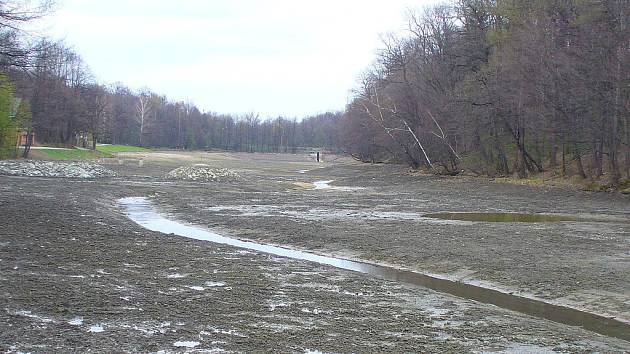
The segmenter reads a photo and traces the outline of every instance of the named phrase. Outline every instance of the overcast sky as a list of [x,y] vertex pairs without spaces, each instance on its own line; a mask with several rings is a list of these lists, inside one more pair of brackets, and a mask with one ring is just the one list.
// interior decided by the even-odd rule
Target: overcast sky
[[122,82],[133,89],[147,87],[174,100],[191,100],[202,110],[223,113],[259,112],[262,116],[302,116],[326,111],[343,109],[359,75],[373,60],[379,44],[379,34],[405,30],[405,10],[438,2],[433,0],[191,0],[59,0],[58,10],[47,20],[46,31],[57,39],[62,39],[85,59],[100,83]]

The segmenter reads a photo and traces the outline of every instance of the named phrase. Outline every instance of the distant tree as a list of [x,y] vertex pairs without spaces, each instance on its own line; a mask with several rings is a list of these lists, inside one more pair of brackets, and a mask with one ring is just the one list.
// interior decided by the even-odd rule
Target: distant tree
[[30,37],[24,29],[24,26],[28,23],[41,18],[50,13],[54,5],[54,1],[50,0],[43,0],[36,2],[25,0],[5,0],[0,2],[0,68],[5,71],[11,68],[18,68],[27,69],[32,68],[34,63],[33,59],[38,53],[41,48],[40,46],[30,46],[27,42],[24,37]]
[[151,105],[150,96],[147,92],[143,92],[138,96],[136,106],[135,105],[137,115],[137,119],[139,123],[140,127],[139,136],[139,145],[143,147],[143,136],[145,131],[145,127],[151,110]]
[[508,1],[459,0],[431,8],[420,14],[410,13],[408,35],[402,37],[386,36],[375,63],[359,86],[344,115],[343,144],[345,150],[357,158],[367,161],[404,161],[415,167],[439,166],[439,173],[457,173],[462,167],[477,173],[524,177],[560,166],[560,174],[594,178],[607,175],[613,185],[620,181],[624,162],[626,175],[630,177],[630,50],[630,32],[626,29],[630,16],[630,2],[618,0],[592,1]]
[[51,43],[43,41],[41,50],[36,59],[36,68],[30,78],[31,89],[26,92],[25,96],[30,98],[33,115],[33,123],[39,140],[43,142],[60,143],[68,145],[73,142],[77,133],[85,130],[87,115],[87,87],[92,85],[93,79],[88,67],[78,55],[61,43]]
[[183,102],[179,102],[175,103],[175,108],[177,116],[177,142],[176,147],[179,149],[183,149],[182,130],[182,117],[185,113],[185,109],[184,104]]
[[96,150],[96,144],[104,134],[105,122],[110,110],[110,97],[104,87],[97,85],[92,85],[86,88],[86,99],[88,112],[86,112],[87,119],[86,120],[87,129],[92,135],[92,150]]
[[19,132],[24,135],[26,140],[24,143],[24,150],[22,154],[22,158],[27,158],[31,147],[33,143],[33,129],[32,114],[30,109],[30,105],[27,99],[21,99],[17,108],[16,117],[15,117]]
[[3,159],[15,156],[18,123],[16,118],[15,109],[15,102],[13,94],[14,90],[13,86],[9,80],[5,75],[0,75],[0,159]]
[[197,149],[197,145],[196,140],[195,133],[192,129],[188,129],[185,147],[188,150],[193,150]]

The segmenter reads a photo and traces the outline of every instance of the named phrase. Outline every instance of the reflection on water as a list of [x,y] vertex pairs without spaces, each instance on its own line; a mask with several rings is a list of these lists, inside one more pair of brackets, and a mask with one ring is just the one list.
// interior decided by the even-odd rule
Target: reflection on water
[[313,182],[313,189],[318,190],[331,190],[348,192],[364,190],[366,188],[362,187],[358,187],[340,186],[332,186],[329,184],[335,181],[333,180],[320,180],[322,181],[317,181]]
[[412,285],[421,286],[460,297],[495,305],[500,307],[570,325],[579,326],[598,333],[623,339],[630,340],[630,324],[614,319],[540,301],[505,293],[495,290],[434,277],[419,273],[383,266],[318,255],[301,251],[229,238],[204,229],[169,219],[155,211],[147,198],[123,198],[118,201],[130,219],[147,229],[154,231],[243,248],[284,257],[308,261],[331,266],[341,269],[367,274],[378,278]]
[[424,214],[425,217],[446,220],[493,222],[522,222],[529,223],[552,222],[575,221],[587,221],[576,217],[555,215],[537,214],[505,213],[455,213],[440,213]]
[[332,181],[334,180],[324,180],[322,181],[317,181],[313,182],[314,188],[314,189],[318,190],[323,189],[329,189],[331,188],[330,183],[334,182]]

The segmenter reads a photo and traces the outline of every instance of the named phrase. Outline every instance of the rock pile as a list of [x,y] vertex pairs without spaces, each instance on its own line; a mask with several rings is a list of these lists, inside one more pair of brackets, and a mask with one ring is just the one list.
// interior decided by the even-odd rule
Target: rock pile
[[208,165],[202,164],[198,164],[190,166],[183,166],[171,171],[165,175],[165,179],[201,182],[223,182],[239,180],[241,177],[233,171],[225,168],[213,168]]
[[115,172],[97,164],[86,162],[68,162],[25,160],[8,160],[6,161],[0,161],[0,175],[39,177],[76,178],[92,178],[111,177],[115,176]]

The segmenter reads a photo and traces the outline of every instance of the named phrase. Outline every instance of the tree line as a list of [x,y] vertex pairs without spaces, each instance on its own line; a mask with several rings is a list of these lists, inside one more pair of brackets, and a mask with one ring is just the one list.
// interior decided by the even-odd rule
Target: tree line
[[[291,117],[262,118],[254,113],[239,115],[202,112],[191,102],[173,101],[146,88],[136,92],[121,83],[107,85],[96,82],[88,66],[76,52],[62,43],[43,38],[32,38],[22,29],[25,24],[46,15],[54,5],[46,0],[33,7],[29,1],[0,1],[0,94],[6,92],[6,112],[0,112],[0,144],[3,148],[0,157],[16,155],[15,140],[17,130],[26,133],[32,143],[33,137],[41,144],[65,146],[80,146],[95,149],[97,143],[127,144],[140,146],[187,149],[221,149],[254,152],[296,152],[302,148],[316,147],[336,150],[340,143],[336,122],[340,120],[341,112],[328,112],[299,119]],[[28,121],[16,115],[19,106],[28,112]],[[29,154],[27,145],[23,156]]]
[[615,184],[624,176],[630,178],[630,29],[630,2],[620,0],[457,0],[409,15],[408,33],[401,36],[387,35],[373,67],[366,71],[345,113],[343,139],[345,150],[362,161],[403,161],[415,168],[422,167],[439,173],[456,174],[464,170],[489,175],[516,175],[524,177],[552,169],[566,175],[597,177],[607,174]]
[[326,113],[300,119],[286,117],[262,118],[255,114],[235,115],[200,111],[193,103],[173,101],[148,89],[134,91],[120,83],[107,85],[97,83],[79,55],[63,44],[45,39],[27,40],[20,26],[45,14],[52,4],[46,0],[30,8],[30,2],[15,0],[0,3],[0,73],[0,102],[0,130],[0,146],[11,146],[5,132],[18,129],[34,133],[40,143],[68,145],[107,143],[188,149],[220,149],[256,152],[295,152],[304,147],[315,147],[344,152],[364,162],[395,162],[444,174],[456,174],[466,171],[490,176],[511,175],[525,177],[553,170],[564,176],[609,177],[613,184],[630,175],[630,1],[616,0],[455,0],[417,12],[409,12],[408,28],[404,35],[386,35],[373,65],[362,75],[345,111]]

